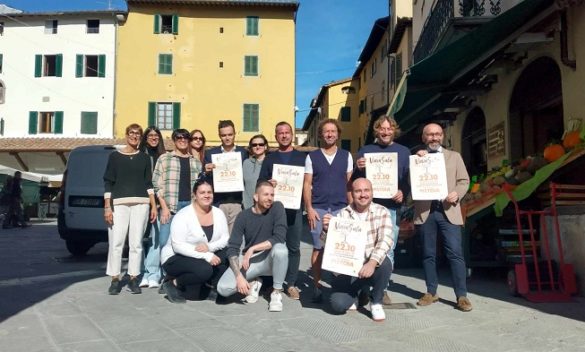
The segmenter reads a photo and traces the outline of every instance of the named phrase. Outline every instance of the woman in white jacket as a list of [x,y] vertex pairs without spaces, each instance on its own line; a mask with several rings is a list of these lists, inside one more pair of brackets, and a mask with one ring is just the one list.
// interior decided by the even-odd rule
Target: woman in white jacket
[[193,185],[193,199],[191,205],[180,210],[174,217],[172,221],[169,240],[163,248],[161,254],[161,262],[167,275],[163,284],[163,289],[168,300],[174,303],[184,303],[186,297],[192,299],[205,299],[200,294],[202,288],[215,288],[217,282],[228,266],[226,251],[229,235],[227,221],[223,211],[213,205],[213,188],[206,180],[200,180]]

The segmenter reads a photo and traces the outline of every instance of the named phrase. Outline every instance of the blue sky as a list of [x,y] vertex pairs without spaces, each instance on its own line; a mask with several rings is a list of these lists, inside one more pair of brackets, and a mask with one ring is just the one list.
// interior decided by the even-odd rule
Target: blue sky
[[[322,85],[333,81],[349,77],[354,73],[357,60],[366,41],[375,20],[388,14],[388,0],[300,0],[301,5],[297,15],[297,68],[296,105],[299,109],[296,116],[297,127],[301,127],[308,113],[310,101],[314,98]],[[115,9],[127,9],[124,0],[0,0],[0,3],[29,12],[37,12],[61,10],[82,10],[105,9],[109,6]]]

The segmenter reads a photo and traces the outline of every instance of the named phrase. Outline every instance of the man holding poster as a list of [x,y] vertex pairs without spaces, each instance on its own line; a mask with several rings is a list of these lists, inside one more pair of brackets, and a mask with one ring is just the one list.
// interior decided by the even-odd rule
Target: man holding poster
[[[392,235],[394,246],[397,242],[401,216],[400,209],[410,190],[408,180],[410,150],[404,146],[393,141],[400,134],[400,128],[396,121],[392,118],[384,115],[378,118],[374,123],[373,127],[376,138],[375,142],[364,146],[359,150],[356,162],[356,166],[353,172],[352,181],[363,176],[375,183],[389,186],[391,182],[396,186],[397,184],[397,190],[390,196],[379,196],[375,184],[374,187],[374,202],[387,208],[395,226],[393,226],[394,231]],[[375,166],[380,158],[372,157],[387,154],[385,153],[394,154],[393,170],[385,168],[380,172],[375,168],[370,167],[369,165]],[[384,305],[391,305],[391,300],[387,291],[384,295]],[[394,268],[394,247],[389,253],[389,257],[392,265]],[[383,179],[386,177],[396,177],[383,183]]]
[[[259,180],[267,180],[277,187],[277,183],[274,176],[274,165],[286,165],[294,167],[305,167],[305,162],[306,154],[295,150],[292,145],[293,137],[293,131],[292,127],[289,123],[282,121],[277,124],[275,128],[275,138],[278,143],[278,151],[268,154],[263,162],[259,177]],[[286,293],[291,299],[300,300],[300,292],[296,285],[300,262],[300,246],[302,230],[302,207],[300,206],[296,209],[285,209],[286,213],[288,230],[286,236],[286,243],[289,258],[287,271],[285,281],[287,285]]]
[[443,131],[441,126],[432,122],[424,127],[421,139],[427,148],[416,153],[420,158],[430,153],[441,153],[444,157],[448,189],[448,194],[445,199],[429,200],[414,200],[415,212],[414,221],[421,236],[423,248],[423,263],[427,292],[416,302],[420,306],[427,306],[440,300],[437,294],[438,282],[436,267],[436,255],[437,233],[441,234],[446,255],[450,263],[454,289],[457,300],[457,308],[462,311],[467,312],[472,310],[472,305],[467,297],[465,260],[463,255],[461,226],[464,224],[459,203],[468,190],[469,184],[469,177],[461,156],[458,152],[448,150],[442,147],[443,137]]
[[[371,301],[370,310],[374,321],[385,321],[385,314],[382,304],[384,294],[392,269],[391,261],[387,256],[394,246],[392,237],[394,225],[386,208],[372,202],[373,198],[372,183],[364,178],[359,178],[353,181],[351,188],[352,203],[341,210],[337,217],[344,219],[350,219],[365,222],[368,226],[365,240],[365,249],[362,254],[363,264],[356,277],[341,274],[335,277],[332,283],[332,292],[330,300],[332,310],[337,314],[342,314],[349,310],[356,310],[357,298],[361,291],[371,292]],[[326,243],[325,247],[334,246],[340,247],[340,243],[327,242],[327,234],[332,217],[330,213],[323,216],[323,230],[320,238]],[[328,256],[322,266],[329,267]],[[350,246],[350,251],[355,246]]]
[[[236,134],[234,125],[231,120],[220,120],[218,126],[218,131],[221,142],[221,146],[212,148],[206,151],[205,156],[204,169],[209,177],[210,182],[213,180],[212,175],[216,166],[213,162],[211,155],[227,153],[240,153],[241,158],[240,163],[248,157],[248,153],[246,149],[234,144]],[[224,192],[218,185],[214,185],[214,205],[220,208],[226,216],[230,234],[236,217],[242,210],[242,191]],[[243,186],[243,173],[234,175],[242,178],[241,183]],[[216,170],[219,172],[223,171],[225,172],[231,170]],[[241,172],[241,163],[239,169]]]

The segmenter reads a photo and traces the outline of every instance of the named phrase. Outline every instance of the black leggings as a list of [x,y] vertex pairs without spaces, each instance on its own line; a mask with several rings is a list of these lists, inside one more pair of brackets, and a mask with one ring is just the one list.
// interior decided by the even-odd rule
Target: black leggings
[[176,254],[170,258],[163,264],[163,268],[169,277],[175,278],[179,289],[184,291],[193,299],[203,299],[206,297],[199,297],[202,285],[208,284],[213,287],[216,287],[217,283],[225,271],[228,267],[227,254],[226,249],[222,249],[214,254],[220,258],[221,262],[219,265],[213,266],[204,259],[199,259]]

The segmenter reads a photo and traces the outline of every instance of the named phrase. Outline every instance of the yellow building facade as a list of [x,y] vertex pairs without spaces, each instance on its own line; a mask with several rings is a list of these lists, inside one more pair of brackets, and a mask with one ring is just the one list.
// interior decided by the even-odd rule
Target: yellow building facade
[[252,3],[244,1],[180,1],[128,0],[128,19],[118,28],[116,74],[115,137],[124,136],[126,126],[135,122],[145,127],[151,125],[158,126],[167,138],[174,128],[201,129],[206,136],[208,145],[220,145],[217,127],[219,120],[231,120],[235,123],[237,145],[246,145],[253,135],[263,133],[274,146],[274,125],[280,121],[286,121],[294,126],[295,81],[295,19],[298,3],[294,1],[256,1]]
[[363,143],[362,137],[357,132],[361,130],[361,126],[359,116],[359,102],[358,95],[359,83],[358,79],[348,78],[329,83],[321,87],[319,94],[313,101],[311,105],[311,111],[304,123],[303,130],[307,132],[307,144],[310,146],[319,146],[319,137],[317,131],[320,121],[330,118],[338,120],[341,126],[342,132],[339,138],[339,146],[343,149],[347,150],[355,154],[359,148]]

